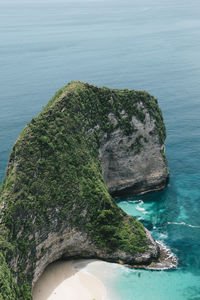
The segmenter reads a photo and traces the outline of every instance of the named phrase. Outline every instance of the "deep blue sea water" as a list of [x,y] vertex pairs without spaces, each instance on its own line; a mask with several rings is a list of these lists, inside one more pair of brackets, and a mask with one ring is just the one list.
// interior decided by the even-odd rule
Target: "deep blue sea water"
[[61,0],[22,1],[0,0],[0,180],[3,179],[10,150],[21,130],[42,108],[59,88],[72,80],[88,81],[97,85],[116,88],[145,89],[157,97],[164,116],[168,134],[166,148],[170,171],[170,183],[164,191],[126,199],[117,199],[119,204],[124,210],[140,219],[151,231],[154,237],[166,243],[179,258],[179,266],[177,270],[159,272],[131,270],[121,267],[115,268],[116,276],[114,286],[120,300],[200,300],[200,143],[200,0]]

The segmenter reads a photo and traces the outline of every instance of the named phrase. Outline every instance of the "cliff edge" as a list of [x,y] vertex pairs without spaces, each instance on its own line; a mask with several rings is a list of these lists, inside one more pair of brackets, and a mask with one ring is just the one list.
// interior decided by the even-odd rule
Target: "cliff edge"
[[1,217],[0,222],[0,283],[1,287],[0,299],[31,299],[31,289],[48,264],[58,259],[75,257],[96,258],[133,265],[147,266],[159,259],[160,248],[140,222],[129,216],[118,207],[111,195],[118,195],[125,192],[135,194],[161,189],[166,186],[168,175],[167,161],[165,156],[164,145],[166,134],[163,118],[156,99],[144,91],[124,90],[101,88],[85,83],[77,82],[72,82],[65,87],[58,91],[39,115],[28,124],[18,138],[11,152],[7,168],[6,176],[1,187],[0,196]]

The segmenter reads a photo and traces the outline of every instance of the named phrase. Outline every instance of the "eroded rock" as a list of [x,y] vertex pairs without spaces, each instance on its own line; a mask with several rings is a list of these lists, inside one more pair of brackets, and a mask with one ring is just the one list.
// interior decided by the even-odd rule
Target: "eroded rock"
[[155,98],[143,91],[116,90],[105,88],[99,88],[86,83],[72,82],[58,92],[39,115],[26,126],[14,145],[9,158],[6,176],[1,188],[1,248],[0,265],[2,269],[0,281],[2,287],[0,295],[4,300],[8,296],[17,299],[31,299],[31,289],[48,264],[58,259],[76,257],[95,258],[132,265],[149,265],[154,261],[159,260],[160,248],[143,225],[134,218],[129,216],[119,208],[110,194],[119,194],[123,192],[142,193],[163,188],[166,184],[168,175],[167,163],[164,151],[165,127],[160,109]]

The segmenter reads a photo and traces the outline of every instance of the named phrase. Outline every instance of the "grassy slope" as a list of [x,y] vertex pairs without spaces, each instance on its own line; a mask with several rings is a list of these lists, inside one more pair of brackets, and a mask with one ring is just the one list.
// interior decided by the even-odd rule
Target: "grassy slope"
[[[27,299],[31,298],[29,288],[27,284],[32,278],[23,273],[26,263],[26,258],[30,249],[34,255],[35,243],[34,239],[30,240],[28,238],[31,232],[45,228],[50,231],[52,227],[52,216],[65,220],[85,231],[99,247],[111,251],[117,248],[133,254],[144,251],[148,247],[143,227],[140,223],[133,218],[126,215],[116,204],[109,194],[104,182],[98,158],[98,149],[101,137],[106,132],[108,137],[115,127],[110,122],[108,116],[110,112],[115,113],[119,125],[127,136],[135,130],[129,123],[133,114],[143,122],[145,116],[144,112],[136,107],[137,101],[142,101],[144,105],[156,120],[156,130],[159,135],[161,144],[165,139],[165,128],[160,110],[155,99],[144,91],[112,90],[105,88],[100,89],[94,86],[78,82],[73,82],[57,92],[41,113],[26,126],[13,147],[11,152],[6,176],[1,187],[1,199],[5,204],[2,224],[6,227],[1,229],[2,237],[0,243],[2,251],[0,258],[0,280],[5,288],[1,289],[0,294],[5,299],[14,299],[13,294],[17,294],[16,299]],[[17,289],[14,283],[12,274],[7,264],[13,255],[20,255],[20,263],[18,267],[19,283]],[[124,109],[127,113],[127,117],[123,120],[120,113]],[[92,134],[88,134],[88,130],[94,128]],[[18,233],[23,228],[21,236],[17,238]],[[34,259],[32,254],[32,264],[34,269]],[[34,225],[32,220],[36,217]],[[87,212],[85,217],[83,212]]]

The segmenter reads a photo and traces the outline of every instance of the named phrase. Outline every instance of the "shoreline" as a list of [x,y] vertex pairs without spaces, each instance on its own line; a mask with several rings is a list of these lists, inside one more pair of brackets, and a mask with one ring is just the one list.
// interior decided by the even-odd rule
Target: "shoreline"
[[[49,265],[36,283],[33,289],[33,300],[64,300],[68,299],[73,300],[106,300],[108,296],[106,288],[103,282],[107,282],[108,279],[106,273],[102,272],[102,268],[99,264],[100,262],[102,266],[103,261],[96,259],[73,259],[75,260],[63,261],[57,261]],[[133,269],[142,269],[159,271],[162,270],[168,270],[177,268],[178,260],[177,258],[167,246],[161,242],[156,241],[159,248],[160,255],[158,260],[152,261],[150,265],[133,265],[121,264],[121,266],[127,267]],[[94,272],[94,267],[97,271]]]
[[35,285],[33,289],[33,300],[64,300],[68,299],[73,300],[106,300],[106,289],[103,283],[95,276],[86,270],[84,270],[85,265],[82,266],[75,261],[71,260],[72,261],[57,261],[49,265],[45,270]]
[[157,245],[159,248],[159,257],[155,260],[154,260],[148,265],[139,264],[137,265],[126,265],[130,268],[137,269],[156,270],[155,271],[167,270],[176,269],[178,265],[178,259],[176,255],[171,251],[171,249],[166,246],[163,242],[159,241],[156,240]]

